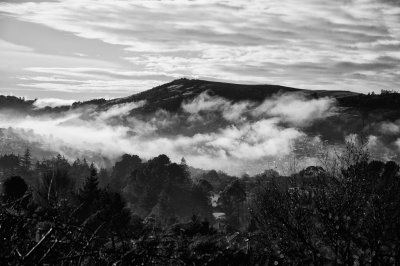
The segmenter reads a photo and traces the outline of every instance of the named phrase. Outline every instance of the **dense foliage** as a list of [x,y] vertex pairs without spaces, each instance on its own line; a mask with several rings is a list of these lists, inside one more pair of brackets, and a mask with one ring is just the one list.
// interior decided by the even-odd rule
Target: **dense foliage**
[[194,177],[189,174],[189,169],[184,160],[179,164],[174,163],[164,154],[145,162],[135,155],[125,155],[110,169],[98,169],[94,165],[78,159],[72,163],[61,156],[33,162],[28,149],[23,156],[13,155],[0,155],[0,172],[2,180],[2,189],[0,215],[0,260],[3,265],[33,264],[70,265],[311,265],[397,265],[400,261],[400,184],[399,165],[392,161],[384,162],[370,160],[367,152],[351,144],[345,152],[334,158],[328,158],[319,166],[312,166],[290,176],[281,176],[272,169],[258,175],[238,178],[214,171],[204,172]]
[[346,97],[339,99],[340,106],[364,108],[370,110],[377,109],[391,109],[398,110],[400,103],[400,93],[395,91],[382,90],[380,94],[370,93],[366,95],[362,94],[356,95],[357,96]]

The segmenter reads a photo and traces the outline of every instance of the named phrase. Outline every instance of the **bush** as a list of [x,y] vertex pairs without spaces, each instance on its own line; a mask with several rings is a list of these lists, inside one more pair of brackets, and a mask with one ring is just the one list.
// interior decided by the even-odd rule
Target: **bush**
[[254,202],[252,213],[253,218],[256,222],[259,233],[259,244],[265,249],[267,256],[277,258],[278,263],[299,265],[312,264],[317,265],[334,264],[357,265],[392,265],[399,262],[400,254],[398,245],[400,241],[400,186],[399,167],[395,162],[380,163],[375,161],[369,162],[368,157],[362,150],[352,148],[348,150],[351,154],[343,153],[339,159],[340,163],[338,171],[319,171],[325,177],[318,179],[320,183],[292,183],[288,189],[273,183],[259,191]]

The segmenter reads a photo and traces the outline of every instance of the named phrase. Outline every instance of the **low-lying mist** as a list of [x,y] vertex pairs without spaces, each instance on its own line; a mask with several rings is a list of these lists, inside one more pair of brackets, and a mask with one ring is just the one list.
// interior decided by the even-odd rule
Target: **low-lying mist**
[[[71,159],[78,157],[99,158],[96,163],[102,166],[107,162],[115,160],[124,153],[136,154],[143,158],[149,158],[162,154],[168,155],[172,160],[179,161],[183,156],[190,165],[198,168],[222,170],[231,174],[257,173],[269,168],[274,168],[279,171],[283,170],[294,156],[300,158],[297,163],[305,165],[315,163],[315,156],[322,142],[318,136],[309,136],[302,130],[316,120],[325,119],[334,114],[336,110],[334,98],[307,99],[304,95],[295,93],[287,94],[277,94],[261,103],[245,101],[233,103],[223,98],[203,93],[193,99],[182,103],[181,110],[175,114],[160,110],[150,116],[136,115],[132,111],[145,106],[146,102],[133,102],[113,105],[106,107],[86,106],[59,113],[52,113],[36,115],[18,114],[4,111],[0,115],[0,128],[13,128],[12,132],[29,143],[37,143],[42,149],[61,154]],[[396,130],[395,126],[381,126],[390,130]]]

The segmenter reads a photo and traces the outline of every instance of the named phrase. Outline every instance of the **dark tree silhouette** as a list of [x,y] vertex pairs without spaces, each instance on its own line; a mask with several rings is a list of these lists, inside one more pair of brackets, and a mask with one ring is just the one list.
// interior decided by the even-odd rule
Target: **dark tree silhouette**
[[246,199],[246,193],[244,184],[239,180],[235,180],[225,188],[225,189],[221,194],[218,200],[218,204],[219,204],[226,215],[228,224],[232,227],[236,229],[240,227],[241,223],[241,216],[245,213],[243,205]]
[[210,194],[214,189],[212,185],[206,180],[202,179],[200,179],[197,184],[197,186],[199,186],[206,194]]
[[24,153],[24,155],[21,160],[21,165],[25,171],[29,171],[31,167],[32,162],[31,161],[31,153],[29,148],[27,148]]
[[90,204],[91,203],[99,196],[100,191],[98,187],[99,181],[98,183],[97,171],[94,165],[92,164],[91,163],[90,170],[90,174],[85,181],[84,185],[83,186],[79,191],[79,197],[81,201],[81,202]]
[[[400,185],[399,166],[393,162],[382,163],[376,161],[368,162],[368,153],[353,146],[338,158],[339,162],[337,171],[316,171],[324,178],[314,179],[313,183],[294,181],[289,188],[278,185],[278,180],[265,186],[262,190],[258,192],[253,205],[252,214],[260,233],[260,240],[266,254],[281,264],[310,265],[329,265],[333,264],[354,265],[394,265],[399,261],[400,253],[398,248],[400,227]],[[303,178],[310,178],[306,174]]]
[[128,182],[129,177],[132,172],[137,169],[141,165],[142,161],[137,155],[134,155],[124,154],[121,159],[120,161],[116,162],[112,172],[111,174],[111,178],[110,187],[115,191],[120,191],[125,187]]
[[3,185],[3,195],[6,200],[15,200],[20,198],[24,195],[28,188],[28,187],[25,181],[19,176],[13,176],[4,180]]

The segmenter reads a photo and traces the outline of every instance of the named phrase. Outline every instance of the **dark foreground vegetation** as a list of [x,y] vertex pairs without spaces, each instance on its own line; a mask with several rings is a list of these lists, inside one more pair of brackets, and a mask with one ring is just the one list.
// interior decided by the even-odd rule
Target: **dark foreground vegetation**
[[145,162],[135,155],[125,155],[110,169],[99,169],[83,160],[77,160],[71,164],[61,156],[47,160],[37,161],[33,166],[29,150],[22,156],[10,154],[0,156],[0,174],[2,178],[2,190],[0,216],[0,257],[1,265],[189,265],[398,265],[400,261],[400,187],[399,165],[394,162],[371,161],[365,149],[349,144],[345,152],[339,156],[322,158],[320,167],[310,167],[290,176],[281,176],[271,169],[257,176],[238,178],[214,171],[196,173],[183,161],[179,164],[172,163],[167,156],[162,155]]

